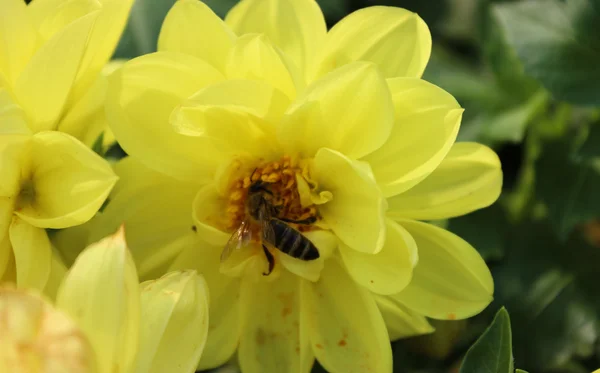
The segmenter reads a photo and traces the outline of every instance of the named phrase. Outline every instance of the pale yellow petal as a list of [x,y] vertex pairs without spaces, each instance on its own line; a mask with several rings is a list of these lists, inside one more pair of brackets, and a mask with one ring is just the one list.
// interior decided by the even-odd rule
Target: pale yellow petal
[[316,154],[311,176],[317,181],[320,190],[332,192],[333,200],[319,206],[319,211],[326,223],[342,242],[354,250],[366,253],[378,253],[382,248],[385,241],[385,216],[386,202],[372,177],[359,162],[351,160],[336,151],[323,148]]
[[107,161],[103,159],[76,139],[66,134],[53,131],[44,131],[34,135],[31,150],[31,165],[32,173],[29,181],[32,189],[28,195],[20,201],[16,214],[34,226],[45,228],[63,228],[83,223],[90,219],[102,205],[117,179]]
[[281,152],[275,138],[275,127],[279,122],[290,101],[286,96],[266,83],[257,81],[243,80],[228,80],[208,87],[199,91],[174,110],[171,116],[171,121],[176,131],[184,135],[194,137],[201,143],[209,143],[214,147],[218,149],[220,158],[224,155],[239,156],[243,155],[258,158],[262,157],[268,159],[278,156]]
[[412,277],[413,262],[417,261],[412,257],[417,253],[416,243],[407,231],[398,224],[388,219],[386,223],[386,240],[381,251],[376,254],[359,252],[344,245],[340,245],[340,254],[349,273],[355,281],[374,293],[386,295],[398,293],[407,286]]
[[102,133],[107,137],[108,125],[105,114],[105,109],[104,107],[106,94],[108,87],[108,76],[124,64],[123,60],[112,61],[106,65],[100,74],[98,74],[95,81],[87,91],[81,96],[76,98],[66,114],[61,120],[58,125],[58,130],[69,134],[81,141],[87,146],[91,148]]
[[252,373],[275,372],[288,372],[309,373],[314,360],[309,341],[300,323],[300,280],[297,276],[287,273],[283,273],[276,281],[254,283],[243,281],[240,301],[242,305],[242,322],[245,326],[242,331],[238,354],[240,365],[243,372]]
[[59,118],[64,108],[82,60],[89,34],[99,12],[94,12],[78,19],[57,33],[37,51],[18,78],[14,90],[17,100],[26,112],[30,120],[30,125],[33,132],[38,131],[55,129]]
[[295,70],[295,66],[288,62],[285,55],[275,48],[264,34],[246,34],[237,39],[229,54],[226,65],[227,77],[231,79],[238,79],[261,80],[268,83],[285,94],[291,99],[296,98],[297,84],[299,89],[303,88],[303,83]]
[[319,281],[315,283],[303,281],[301,285],[301,328],[307,331],[313,351],[323,367],[329,372],[362,373],[367,372],[380,373],[390,373],[392,369],[392,352],[385,324],[371,293],[357,284],[352,279],[334,259],[328,261]]
[[52,300],[55,300],[57,295],[58,289],[64,278],[68,270],[61,257],[59,252],[52,246],[52,251],[50,268],[50,272],[45,286],[42,292]]
[[9,91],[5,88],[0,88],[0,134],[26,134],[30,133],[30,129],[29,129],[26,115],[22,108],[18,105],[15,102]]
[[100,0],[42,0],[29,3],[27,7],[27,11],[41,38],[46,41],[62,30],[73,22],[84,16],[101,9],[102,7]]
[[95,355],[88,340],[75,322],[62,312],[52,307],[50,303],[35,292],[18,290],[4,287],[0,289],[0,358],[0,372],[15,373],[96,373]]
[[448,154],[436,169],[424,180],[406,192],[388,199],[389,208],[387,214],[393,218],[408,218],[422,220],[428,220],[445,219],[466,214],[478,209],[486,207],[496,201],[500,195],[502,184],[502,174],[500,161],[494,151],[487,147],[476,143],[458,143],[453,146]]
[[216,189],[214,184],[210,184],[201,188],[194,199],[193,206],[193,217],[198,236],[203,240],[213,245],[224,247],[231,236],[231,232],[226,232],[229,221],[226,213],[227,205],[227,199],[221,196]]
[[240,334],[239,301],[240,283],[238,279],[223,275],[219,272],[221,247],[212,246],[197,240],[195,245],[190,246],[183,251],[174,262],[169,270],[193,269],[202,274],[208,286],[210,296],[209,313],[209,323],[208,338],[197,370],[211,369],[222,365],[232,357],[237,348]]
[[460,125],[463,110],[451,95],[435,85],[416,78],[398,78],[387,80],[391,91],[395,109],[395,123],[388,141],[378,150],[363,159],[370,163],[378,183],[387,197],[398,194],[410,188],[422,180],[435,169],[446,155],[455,141]]
[[50,243],[45,230],[35,227],[24,221],[14,216],[9,230],[10,240],[12,246],[16,264],[16,274],[17,286],[23,288],[31,288],[41,290],[46,286],[50,272],[52,251]]
[[4,197],[13,198],[19,194],[23,175],[29,172],[31,136],[20,134],[2,134],[0,137],[0,168],[2,175],[0,179],[0,197]]
[[291,59],[301,71],[306,71],[314,62],[317,53],[326,35],[326,24],[322,13],[316,1],[308,0],[289,0],[284,2],[276,0],[243,0],[231,9],[226,18],[226,23],[239,35],[250,33],[264,34]]
[[37,44],[38,35],[31,19],[27,12],[27,7],[24,1],[18,0],[4,0],[0,2],[0,83],[4,78],[11,87],[35,51]]
[[290,107],[279,129],[278,137],[288,151],[300,153],[303,157],[311,157],[321,148],[326,147],[340,152],[351,158],[360,158],[376,150],[384,144],[392,131],[393,121],[393,109],[390,92],[385,81],[372,63],[357,62],[344,67],[325,76],[311,85]]
[[127,372],[132,371],[139,344],[140,313],[139,285],[134,263],[127,249],[122,229],[116,234],[90,246],[79,256],[58,291],[56,306],[66,312],[75,320],[88,337],[97,357],[98,373]]
[[424,316],[408,308],[393,298],[384,296],[376,295],[375,299],[387,327],[390,339],[393,341],[398,339],[432,333],[436,330],[427,320]]
[[369,61],[375,63],[386,78],[395,77],[419,77],[423,74],[431,52],[431,36],[428,28],[424,21],[416,14],[401,8],[396,7],[374,6],[355,11],[336,24],[327,34],[315,73],[317,77],[336,68],[355,61]]
[[53,246],[59,254],[63,262],[67,267],[71,267],[77,257],[92,241],[89,240],[92,227],[97,219],[96,216],[86,223],[64,229],[57,230],[49,237]]
[[90,242],[96,241],[116,230],[121,224],[125,225],[127,242],[137,266],[140,279],[152,279],[164,274],[166,268],[182,249],[186,242],[188,235],[192,234],[192,202],[198,189],[195,185],[181,182],[146,168],[142,163],[131,157],[127,157],[116,164],[115,171],[120,178],[108,204],[103,211],[94,221],[90,235]]
[[140,345],[135,373],[161,373],[165,372],[180,373],[188,373],[195,370],[204,348],[208,331],[209,314],[208,291],[206,283],[202,277],[197,275],[195,271],[172,272],[157,280],[145,282],[140,285],[142,306]]
[[188,55],[172,52],[157,52],[128,61],[124,66],[109,77],[106,112],[112,130],[116,138],[127,153],[136,157],[148,167],[179,179],[201,183],[208,182],[212,177],[221,159],[219,151],[212,144],[198,141],[198,139],[176,133],[168,120],[174,108],[199,89],[223,79],[222,75],[208,63]]
[[459,237],[441,228],[425,223],[406,220],[398,221],[413,237],[416,241],[419,253],[419,262],[413,272],[413,278],[408,286],[401,292],[393,297],[411,309],[428,317],[439,319],[461,319],[475,315],[485,308],[492,300],[494,285],[490,272],[480,255],[473,247]]
[[164,51],[181,52],[205,60],[224,73],[226,59],[235,39],[235,35],[225,23],[203,2],[196,0],[178,0],[173,6],[167,15],[163,23],[158,40],[158,51]]

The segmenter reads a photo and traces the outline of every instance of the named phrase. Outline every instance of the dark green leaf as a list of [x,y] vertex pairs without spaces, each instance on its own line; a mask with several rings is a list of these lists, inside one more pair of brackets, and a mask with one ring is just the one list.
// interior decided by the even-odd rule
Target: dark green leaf
[[234,5],[238,3],[238,0],[203,0],[214,12],[222,18],[224,18],[227,13]]
[[553,0],[539,0],[495,5],[494,14],[501,24],[510,44],[515,50],[524,66],[526,73],[540,81],[557,98],[584,105],[600,105],[600,39],[598,35],[598,24],[600,24],[600,0],[568,0],[564,2]]
[[578,150],[579,155],[584,158],[600,158],[600,121],[596,122],[589,126],[589,131],[586,138],[584,142]]
[[510,320],[508,313],[505,308],[501,308],[496,315],[492,323],[488,328],[469,350],[468,350],[460,369],[460,373],[513,373],[514,368],[513,364],[512,343]]

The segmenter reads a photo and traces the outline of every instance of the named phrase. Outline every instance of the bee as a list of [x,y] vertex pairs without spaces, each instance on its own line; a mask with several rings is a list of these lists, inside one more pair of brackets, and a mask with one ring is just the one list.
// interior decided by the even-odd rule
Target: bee
[[263,181],[259,180],[249,186],[246,204],[247,217],[241,223],[226,244],[221,255],[221,262],[225,261],[234,251],[243,247],[253,240],[260,241],[269,266],[268,272],[262,274],[266,276],[272,272],[275,263],[274,258],[268,249],[267,245],[295,258],[307,261],[318,259],[320,255],[314,244],[300,232],[288,224],[291,223],[305,225],[311,224],[317,221],[315,217],[302,220],[292,220],[278,217],[278,210],[271,202],[272,193]]

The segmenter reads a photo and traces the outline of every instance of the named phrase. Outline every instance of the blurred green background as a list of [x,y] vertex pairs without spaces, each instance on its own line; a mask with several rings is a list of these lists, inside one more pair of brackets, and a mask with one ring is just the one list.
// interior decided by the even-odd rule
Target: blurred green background
[[[330,27],[350,12],[373,4],[403,7],[418,13],[430,27],[433,37],[433,53],[424,78],[451,92],[466,110],[459,136],[459,141],[478,141],[492,146],[501,156],[505,178],[502,197],[494,206],[457,219],[437,222],[460,235],[476,247],[491,267],[495,282],[495,301],[481,315],[466,321],[433,322],[438,331],[431,335],[394,342],[395,372],[412,373],[458,372],[466,351],[483,332],[503,305],[510,315],[512,327],[512,348],[515,366],[533,373],[588,373],[600,366],[599,322],[600,294],[598,277],[600,270],[600,139],[600,0],[489,1],[485,0],[318,0]],[[115,57],[129,58],[154,51],[161,22],[174,0],[137,0]],[[510,351],[510,340],[494,340],[490,331],[485,345],[499,356]],[[237,0],[204,0],[222,17]],[[485,368],[470,370],[464,367],[460,372],[493,373],[502,371]],[[222,373],[238,371],[233,365],[219,369]]]

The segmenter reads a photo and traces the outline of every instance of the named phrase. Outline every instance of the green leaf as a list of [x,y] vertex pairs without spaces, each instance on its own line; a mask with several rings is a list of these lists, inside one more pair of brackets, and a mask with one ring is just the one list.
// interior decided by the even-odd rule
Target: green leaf
[[539,80],[556,98],[584,105],[600,105],[600,40],[597,26],[600,22],[600,0],[568,0],[564,2],[553,0],[538,0],[494,5],[494,13],[506,34],[509,44],[514,48],[522,63],[527,74]]
[[214,12],[222,18],[224,18],[227,13],[234,5],[238,3],[238,0],[203,0],[203,2],[207,4]]
[[550,219],[557,228],[559,237],[565,239],[572,230],[575,225],[600,216],[600,169],[600,159],[593,159],[589,161],[578,160],[573,157],[574,150],[570,139],[561,138],[544,144],[542,153],[535,165],[536,173],[535,189],[537,194],[547,207]]
[[516,369],[516,373],[529,373],[525,371],[520,369]]
[[600,121],[599,121],[589,126],[589,131],[585,140],[581,146],[578,150],[579,155],[584,158],[600,158]]
[[514,368],[513,364],[512,343],[510,320],[508,313],[504,307],[499,310],[490,326],[467,352],[459,372],[462,373],[513,373]]
[[155,52],[157,47],[157,42],[161,26],[166,15],[176,0],[136,0],[131,11],[126,28],[113,57],[116,58],[133,58],[145,54]]

